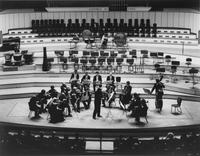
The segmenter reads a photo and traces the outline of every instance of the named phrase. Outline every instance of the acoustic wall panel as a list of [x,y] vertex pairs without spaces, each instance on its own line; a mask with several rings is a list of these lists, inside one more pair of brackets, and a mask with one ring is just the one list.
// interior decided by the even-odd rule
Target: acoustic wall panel
[[43,14],[41,13],[35,13],[35,19],[39,19],[38,20],[42,19],[41,15]]
[[[156,19],[155,23],[156,22],[158,27],[162,25],[162,13],[160,12],[156,12],[156,16],[155,21]],[[154,22],[150,21],[151,24]]]
[[184,23],[184,27],[189,27],[190,23],[189,24],[190,20],[189,17],[190,19],[190,13],[185,13],[185,15],[184,19],[185,19]]
[[59,14],[59,12],[54,12],[53,15],[53,19],[60,19]]
[[142,19],[143,19],[143,12],[138,12],[137,17],[139,20]]
[[154,12],[149,12],[149,18],[152,23],[152,24],[156,22],[155,18],[155,14],[157,13]]
[[19,28],[24,28],[25,26],[24,13],[20,13],[19,15],[18,13],[18,20],[19,18],[18,22],[19,26],[18,24]]
[[185,25],[185,13],[179,13],[179,27],[184,27]]
[[178,12],[174,12],[173,15],[173,26],[175,27],[179,27],[179,13]]
[[131,12],[127,12],[126,14],[127,20],[130,19],[132,19],[132,15]]
[[19,16],[16,12],[16,14],[14,14],[14,24],[12,28],[20,28],[19,25]]
[[168,26],[168,20],[167,13],[166,12],[162,12],[162,27],[164,27]]
[[101,17],[100,15],[99,18],[100,20],[101,18],[104,19],[105,22],[107,19],[108,18],[110,18],[109,12],[103,12],[103,16]]
[[[8,28],[10,28],[8,29],[14,28],[14,14],[7,14],[7,16],[6,16],[9,20]],[[6,26],[6,23],[5,24]]]
[[86,12],[81,12],[81,18],[83,19],[87,19],[87,15]]
[[87,17],[86,20],[89,24],[90,23],[92,16],[92,12],[86,12]]
[[190,13],[189,16],[189,26],[191,29],[192,32],[194,29],[194,13]]
[[43,20],[44,19],[50,19],[48,17],[48,13],[44,12],[41,14]]
[[24,14],[24,18],[25,22],[24,23],[26,24],[24,24],[27,29],[27,27],[31,27],[31,25],[30,14]]
[[174,26],[173,21],[174,23],[174,18],[173,20],[174,16],[174,13],[167,12],[168,16],[167,14],[168,21],[167,26],[169,27],[173,27]]

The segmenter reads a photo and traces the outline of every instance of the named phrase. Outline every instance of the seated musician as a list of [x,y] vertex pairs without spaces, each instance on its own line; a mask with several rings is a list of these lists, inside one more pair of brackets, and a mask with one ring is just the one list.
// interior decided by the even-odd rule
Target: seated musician
[[46,111],[44,107],[44,105],[48,104],[47,103],[47,98],[48,98],[46,94],[46,92],[43,88],[41,91],[41,92],[36,95],[36,100],[37,98],[38,103],[40,106],[41,110],[39,111],[43,112],[47,112]]
[[127,81],[125,86],[124,87],[122,94],[120,94],[120,100],[123,105],[129,104],[129,103],[132,98],[131,91],[132,93],[132,86],[130,85],[130,81]]
[[135,117],[136,122],[140,122],[140,118],[141,108],[142,110],[141,105],[141,100],[139,96],[139,94],[135,93],[134,92],[133,98],[131,102],[129,108],[128,106],[128,111],[132,111],[131,114],[132,117]]
[[89,77],[88,72],[85,72],[85,75],[82,77],[81,82],[83,85],[83,87],[86,87],[86,84],[89,88],[90,84],[90,75]]
[[106,81],[108,81],[106,82],[114,87],[115,78],[112,74],[111,72],[109,76],[108,75]]
[[115,89],[111,84],[107,91],[108,93],[108,97],[107,102],[109,107],[111,107],[111,105],[114,101],[115,103],[115,96],[116,94]]
[[93,89],[95,93],[96,87],[97,87],[102,84],[102,78],[100,74],[99,76],[99,72],[96,72],[96,74],[93,78]]
[[73,72],[70,78],[71,86],[72,89],[75,85],[76,88],[77,84],[77,83],[79,79],[79,74],[77,70],[74,70],[74,74]]
[[84,86],[86,87],[83,87],[83,91],[82,95],[81,100],[85,108],[85,109],[89,109],[90,108],[91,98],[91,94],[88,86]]
[[72,107],[73,105],[73,110],[76,111],[77,111],[76,103],[77,99],[77,95],[76,91],[77,87],[73,87],[70,93],[71,101]]
[[61,93],[63,93],[67,96],[69,93],[70,89],[71,88],[67,87],[63,82],[61,86],[60,85]]
[[71,117],[72,117],[71,113],[70,102],[70,97],[69,92],[67,95],[65,91],[64,93],[61,89],[61,93],[59,97],[60,102],[59,109],[60,107],[63,111],[64,113],[66,108],[67,108],[68,115],[65,113],[66,116]]
[[31,97],[31,98],[28,104],[29,104],[29,107],[30,111],[34,111],[34,115],[35,113],[34,118],[40,118],[39,114],[41,113],[40,110],[41,109],[37,104],[38,102],[36,96],[35,96]]
[[59,99],[55,98],[51,101],[53,102],[49,105],[48,109],[50,116],[50,122],[53,123],[65,121],[64,120],[63,110],[60,108],[59,107],[60,102]]
[[53,85],[49,88],[51,89],[46,93],[48,94],[52,97],[51,98],[57,97],[58,95],[58,93]]

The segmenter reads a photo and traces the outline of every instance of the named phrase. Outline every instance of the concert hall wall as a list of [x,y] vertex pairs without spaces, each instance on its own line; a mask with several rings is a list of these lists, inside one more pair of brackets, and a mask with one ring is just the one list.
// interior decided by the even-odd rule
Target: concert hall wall
[[102,12],[92,11],[88,12],[84,11],[78,12],[73,11],[75,12],[55,12],[51,13],[47,12],[23,13],[0,14],[0,30],[4,31],[3,32],[3,33],[7,33],[8,29],[17,28],[23,28],[30,27],[31,25],[31,20],[36,19],[65,19],[65,23],[67,23],[67,21],[70,17],[73,21],[76,19],[80,19],[80,22],[84,17],[89,23],[91,18],[95,18],[95,21],[99,21],[100,18],[104,18],[105,23],[107,18],[115,19],[113,18],[121,19],[125,19],[126,21],[131,18],[134,19],[136,18],[141,19],[150,19],[151,25],[156,22],[158,27],[174,27],[191,28],[191,31],[198,34],[198,32],[200,29],[200,14],[198,13],[175,12],[105,12],[107,11]]

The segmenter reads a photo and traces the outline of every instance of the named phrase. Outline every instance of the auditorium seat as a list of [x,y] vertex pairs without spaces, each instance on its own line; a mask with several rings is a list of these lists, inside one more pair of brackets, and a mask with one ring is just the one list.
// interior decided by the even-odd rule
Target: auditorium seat
[[12,58],[13,54],[11,53],[6,53],[5,55],[4,53],[5,60],[5,64],[3,65],[10,66],[12,65]]
[[21,66],[22,64],[22,54],[15,54],[13,55],[14,63],[16,66]]
[[133,63],[134,65],[134,59],[132,57],[131,59],[127,58],[126,62],[129,64],[128,67],[128,71],[133,72],[134,70]]
[[186,63],[185,64],[189,67],[191,65],[192,59],[193,58],[186,58]]
[[80,62],[82,65],[82,71],[85,72],[87,68],[87,63],[88,61],[86,57],[82,57],[80,60]]
[[121,73],[122,71],[122,64],[124,60],[123,58],[116,58],[116,64],[117,62],[116,71],[117,73]]
[[27,53],[23,55],[24,63],[26,65],[31,65],[33,62],[33,53]]

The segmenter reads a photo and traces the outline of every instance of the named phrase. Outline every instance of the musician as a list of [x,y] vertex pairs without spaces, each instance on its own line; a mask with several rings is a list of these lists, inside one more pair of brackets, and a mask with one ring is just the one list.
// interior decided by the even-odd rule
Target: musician
[[139,94],[135,93],[134,92],[133,98],[129,107],[128,106],[128,111],[132,111],[131,114],[132,117],[135,117],[135,120],[138,124],[140,121],[140,114],[142,110],[141,100],[139,96]]
[[129,104],[129,103],[132,98],[131,91],[132,93],[132,86],[130,85],[130,81],[127,81],[125,86],[124,87],[123,92],[124,93],[120,94],[120,100],[123,105],[128,104]]
[[65,116],[72,117],[71,112],[70,103],[70,99],[69,92],[66,96],[66,93],[61,91],[61,93],[59,97],[60,103],[60,108],[64,110],[63,111],[64,113],[66,107],[68,111],[67,110],[68,113],[69,114]]
[[89,80],[90,82],[90,75],[89,77],[88,72],[85,72],[85,75],[82,77],[81,82],[82,83],[84,88],[85,88],[87,84],[88,88],[90,85]]
[[39,116],[40,112],[40,108],[41,109],[37,104],[38,102],[36,96],[35,96],[31,97],[31,98],[28,104],[29,104],[29,107],[30,111],[34,111],[34,115],[35,113],[34,118],[40,118],[40,114]]
[[49,106],[48,109],[50,116],[50,122],[53,123],[60,122],[64,121],[63,108],[62,110],[59,106],[60,102],[59,99],[55,98],[53,98],[52,102]]
[[48,104],[47,103],[47,100],[48,98],[46,94],[46,92],[43,88],[41,91],[41,92],[36,95],[36,100],[37,98],[38,104],[39,104],[41,108],[40,111],[42,112],[46,112],[45,107],[44,109],[44,105]]
[[49,88],[51,89],[46,93],[48,94],[52,97],[51,98],[57,97],[58,95],[58,93],[53,85]]
[[96,72],[96,74],[93,78],[93,89],[95,93],[96,87],[97,86],[102,84],[102,78],[100,74],[99,76],[99,72]]
[[76,89],[78,88],[74,87],[73,87],[70,93],[71,101],[72,107],[73,105],[73,110],[76,111],[77,111],[76,105],[77,97]]
[[100,114],[101,109],[101,105],[102,93],[102,85],[99,85],[97,91],[95,91],[94,107],[93,118],[94,119],[96,119],[96,114],[97,116],[98,117],[102,117]]
[[74,74],[73,72],[70,78],[71,86],[72,89],[74,86],[77,86],[77,83],[79,79],[79,74],[77,70],[74,70]]
[[116,96],[115,88],[111,85],[108,90],[108,99],[107,103],[108,101],[108,106],[111,107],[111,105],[114,101],[115,103],[115,94]]
[[113,86],[114,86],[115,78],[112,74],[111,72],[109,76],[107,76],[107,79],[106,79],[109,84]]
[[161,110],[162,112],[163,100],[162,101],[164,93],[163,90],[164,87],[165,89],[165,85],[161,82],[163,78],[163,77],[162,75],[160,79],[156,79],[156,82],[153,87],[151,91],[151,95],[155,89],[156,98],[155,101],[156,109],[158,109],[160,113]]
[[85,108],[85,109],[89,109],[90,108],[91,98],[91,94],[88,86],[87,86],[83,88],[82,93],[83,91],[82,95],[81,100]]
[[67,96],[68,96],[70,89],[71,88],[67,87],[63,82],[60,88],[61,89],[61,93],[63,93]]

